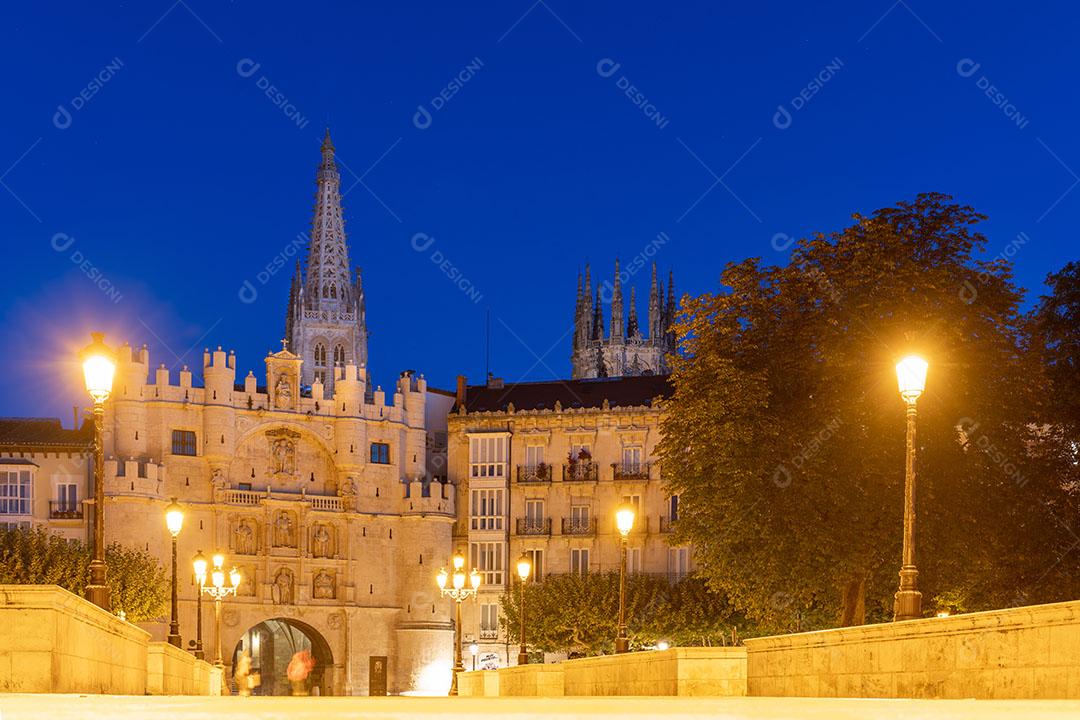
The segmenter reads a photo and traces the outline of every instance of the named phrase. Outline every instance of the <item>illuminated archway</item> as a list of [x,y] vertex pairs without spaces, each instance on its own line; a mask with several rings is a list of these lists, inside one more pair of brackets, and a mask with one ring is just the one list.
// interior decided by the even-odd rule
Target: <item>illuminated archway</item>
[[261,683],[252,690],[254,695],[291,695],[291,687],[286,672],[288,664],[295,653],[306,650],[312,654],[316,662],[308,678],[307,687],[311,695],[333,695],[333,657],[328,643],[318,631],[308,624],[291,619],[279,617],[263,621],[245,632],[235,647],[232,659],[232,667],[236,667],[237,660],[242,652],[248,652],[252,659],[252,673],[258,673]]

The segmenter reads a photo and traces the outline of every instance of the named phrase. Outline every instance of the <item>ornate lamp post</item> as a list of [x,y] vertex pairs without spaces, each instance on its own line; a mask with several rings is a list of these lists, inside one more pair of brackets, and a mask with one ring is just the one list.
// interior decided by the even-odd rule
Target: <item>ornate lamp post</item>
[[212,559],[213,567],[211,574],[211,585],[206,587],[200,586],[203,591],[212,597],[215,603],[216,655],[214,665],[220,668],[224,667],[222,656],[221,607],[222,600],[231,595],[235,595],[238,586],[241,581],[241,573],[234,567],[228,574],[229,585],[226,585],[226,574],[223,568],[224,564],[224,556],[220,553],[215,553]]
[[517,561],[517,570],[520,580],[520,606],[519,610],[520,620],[520,631],[519,635],[520,643],[520,648],[518,656],[518,665],[525,665],[529,663],[528,653],[526,648],[525,611],[526,602],[525,595],[525,586],[530,574],[532,570],[531,560],[527,553],[523,553]]
[[924,390],[928,363],[920,357],[912,355],[902,359],[896,366],[899,391],[906,404],[906,444],[903,547],[899,586],[894,603],[894,620],[899,621],[922,617],[921,604],[922,596],[917,583],[918,572],[915,563],[915,446],[916,418],[916,401]]
[[204,659],[204,654],[202,634],[202,597],[207,576],[208,562],[200,549],[193,559],[193,568],[197,585],[197,626],[195,652],[196,659]]
[[634,526],[635,512],[632,507],[624,505],[616,511],[616,525],[621,538],[621,557],[620,568],[618,633],[615,650],[616,653],[624,653],[630,651],[625,619],[625,607],[628,543],[628,536]]
[[177,592],[177,546],[178,536],[183,526],[183,511],[174,497],[166,510],[165,516],[167,527],[171,536],[172,561],[171,574],[171,612],[170,631],[168,635],[168,642],[178,648],[182,647],[182,642],[179,630]]
[[466,586],[466,574],[464,570],[465,560],[464,556],[459,550],[452,558],[453,571],[452,576],[452,583],[447,587],[452,575],[442,568],[436,578],[442,596],[451,598],[455,603],[456,608],[455,623],[455,641],[454,664],[452,674],[452,682],[449,695],[454,696],[458,695],[458,674],[464,671],[462,656],[461,619],[461,604],[463,600],[475,596],[481,584],[481,575],[475,568],[468,574],[469,586]]
[[86,598],[103,609],[110,610],[110,605],[104,547],[104,474],[103,429],[104,404],[110,395],[116,368],[115,353],[103,342],[103,333],[91,333],[92,341],[80,354],[83,369],[85,386],[93,402],[94,438],[94,507],[93,558],[90,564],[90,581],[86,588]]

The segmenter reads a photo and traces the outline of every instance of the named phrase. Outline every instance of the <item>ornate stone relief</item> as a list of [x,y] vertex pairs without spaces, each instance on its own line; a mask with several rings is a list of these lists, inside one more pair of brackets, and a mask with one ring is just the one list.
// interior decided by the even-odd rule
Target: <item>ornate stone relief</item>
[[282,566],[275,575],[272,590],[272,600],[275,605],[293,605],[295,602],[294,589],[294,579],[292,571],[288,568]]
[[313,590],[312,597],[316,599],[332,599],[336,598],[336,577],[332,572],[325,570],[319,570],[315,575],[313,579]]
[[273,528],[273,546],[278,547],[294,548],[297,547],[297,526],[294,512],[286,510],[280,510],[274,515]]
[[320,558],[329,558],[334,557],[336,550],[336,527],[323,523],[316,523],[311,530],[311,553],[313,557]]
[[233,529],[233,546],[235,554],[244,555],[255,555],[258,550],[258,521],[253,518],[243,518],[236,522]]

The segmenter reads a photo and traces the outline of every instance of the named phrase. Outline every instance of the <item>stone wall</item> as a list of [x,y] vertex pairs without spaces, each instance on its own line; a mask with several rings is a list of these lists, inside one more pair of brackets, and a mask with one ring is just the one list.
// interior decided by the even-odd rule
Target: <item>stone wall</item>
[[619,695],[642,696],[746,696],[746,649],[718,647],[714,648],[673,648],[662,651],[650,651],[577,659],[555,664],[537,664],[465,673],[459,676],[459,694],[471,696],[612,696]]
[[746,640],[748,655],[748,689],[751,696],[773,696],[900,698],[1055,699],[1080,698],[1080,601],[1044,605]]
[[0,692],[19,693],[80,693],[142,695],[149,693],[171,695],[220,694],[221,671],[166,643],[150,642],[150,634],[56,585],[0,585]]
[[147,687],[148,634],[139,628],[56,586],[0,585],[0,691],[27,693],[105,693],[143,695]]
[[661,696],[746,696],[746,649],[739,647],[688,647],[578,659],[563,663],[564,683],[564,694],[568,696],[611,696],[616,695]]

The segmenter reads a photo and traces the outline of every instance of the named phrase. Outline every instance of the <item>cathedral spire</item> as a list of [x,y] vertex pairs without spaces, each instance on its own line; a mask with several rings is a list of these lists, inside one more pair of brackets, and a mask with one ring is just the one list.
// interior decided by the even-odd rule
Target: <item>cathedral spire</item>
[[593,318],[591,330],[591,339],[596,340],[604,340],[604,323],[601,296],[601,290],[598,284],[595,293],[595,303],[593,307]]
[[661,289],[658,283],[656,262],[652,262],[652,267],[651,282],[648,313],[648,332],[650,337],[655,338],[659,338],[662,333],[661,320],[662,312],[661,308],[662,306]]
[[612,297],[611,320],[611,338],[618,338],[623,336],[624,320],[623,304],[619,261],[617,258],[615,264],[614,284]]
[[629,314],[626,329],[626,334],[628,338],[634,339],[640,336],[638,325],[638,321],[636,307],[636,288],[631,285]]
[[673,270],[669,270],[669,276],[667,290],[666,306],[664,310],[664,331],[671,337],[671,326],[675,323],[676,307],[676,300],[673,273]]

